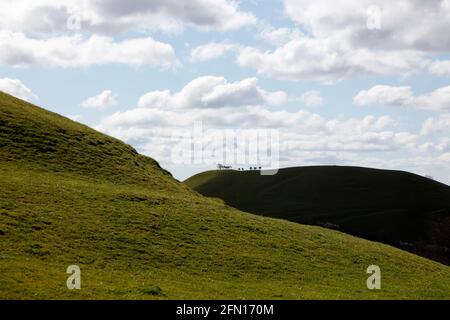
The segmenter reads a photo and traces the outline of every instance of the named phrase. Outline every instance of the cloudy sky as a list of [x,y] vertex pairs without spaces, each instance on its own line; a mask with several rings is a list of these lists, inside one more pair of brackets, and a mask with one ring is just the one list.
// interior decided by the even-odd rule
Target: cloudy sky
[[215,129],[236,132],[240,130],[275,130],[279,135],[279,166],[326,164],[354,165],[407,170],[450,184],[450,0],[291,0],[269,1],[247,0],[238,1],[218,0],[136,0],[132,1],[100,0],[85,1],[81,0],[0,0],[0,90],[45,107],[125,141],[158,161],[180,179],[213,167],[212,163],[181,164],[174,160],[173,150],[180,144],[175,135],[186,137],[200,122],[202,130]]

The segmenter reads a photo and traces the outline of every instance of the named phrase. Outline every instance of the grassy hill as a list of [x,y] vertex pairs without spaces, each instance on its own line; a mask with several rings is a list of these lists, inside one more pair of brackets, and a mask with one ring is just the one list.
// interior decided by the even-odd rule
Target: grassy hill
[[[229,207],[219,200],[204,197],[175,180],[152,159],[138,154],[132,147],[65,118],[4,94],[0,92],[0,178],[2,190],[0,194],[0,299],[85,299],[92,298],[120,299],[216,299],[221,298],[254,299],[260,298],[275,299],[333,298],[360,299],[450,298],[450,268],[440,264],[385,245],[357,238],[331,230],[248,214]],[[366,287],[366,268],[372,264],[380,265],[382,272],[382,291],[369,291]],[[67,267],[75,264],[81,267],[81,290],[66,289]]]
[[260,171],[237,171],[231,170],[203,172],[190,178],[184,182],[203,195],[221,198],[229,205],[244,211],[280,218],[302,223],[325,225],[359,236],[388,243],[423,254],[444,262],[449,262],[450,252],[444,248],[450,248],[450,186],[410,173],[400,171],[382,170],[357,167],[316,166],[314,167],[299,167],[282,169],[275,175],[260,175]]

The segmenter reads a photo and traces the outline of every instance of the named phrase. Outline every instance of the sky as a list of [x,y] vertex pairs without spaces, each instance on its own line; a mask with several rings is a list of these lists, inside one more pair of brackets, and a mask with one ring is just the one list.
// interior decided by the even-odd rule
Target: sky
[[142,153],[155,159],[181,181],[195,173],[215,168],[218,162],[237,168],[254,166],[266,168],[311,165],[351,165],[410,171],[450,185],[450,0],[321,0],[239,1],[217,0],[146,0],[123,1],[105,0],[32,0],[0,0],[0,90],[73,119],[126,142]]

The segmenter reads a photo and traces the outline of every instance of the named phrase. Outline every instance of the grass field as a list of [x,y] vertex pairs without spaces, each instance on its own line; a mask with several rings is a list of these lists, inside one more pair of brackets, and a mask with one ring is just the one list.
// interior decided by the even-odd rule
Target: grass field
[[214,170],[198,174],[186,180],[186,184],[203,195],[222,199],[229,205],[244,211],[302,223],[324,225],[362,237],[387,243],[413,251],[446,263],[450,263],[450,186],[407,172],[356,167],[326,166],[314,166],[280,169],[276,175],[261,175],[259,171]]
[[[221,298],[250,299],[450,299],[450,268],[389,246],[361,239],[332,230],[244,213],[225,205],[221,200],[205,198],[174,179],[153,160],[138,154],[132,147],[72,121],[4,94],[0,93],[0,177],[2,190],[0,194],[0,299],[217,299]],[[366,268],[373,264],[380,265],[382,273],[382,290],[369,291],[366,287]],[[68,265],[79,265],[81,269],[81,290],[67,290],[66,285]]]

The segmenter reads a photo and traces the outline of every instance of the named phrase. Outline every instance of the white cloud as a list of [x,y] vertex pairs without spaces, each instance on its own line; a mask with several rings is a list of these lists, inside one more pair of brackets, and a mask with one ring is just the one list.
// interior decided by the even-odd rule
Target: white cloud
[[309,91],[308,91],[302,94],[299,100],[306,106],[309,107],[319,106],[323,104],[324,100],[320,93],[320,92],[313,90]]
[[126,28],[134,30],[153,30],[157,29],[165,31],[177,31],[186,26],[193,26],[203,30],[213,30],[224,31],[235,30],[255,23],[256,19],[252,14],[240,11],[238,7],[237,2],[224,0],[209,1],[201,0],[192,0],[188,2],[181,2],[177,0],[167,0],[145,1],[120,3],[114,0],[100,0],[89,8],[92,12],[92,18],[87,20],[87,24],[95,28],[110,28],[111,24],[117,28],[121,29]]
[[262,39],[268,43],[274,45],[282,45],[292,40],[300,38],[302,34],[298,29],[294,28],[290,28],[286,27],[276,28],[270,25],[265,25],[259,35],[261,39]]
[[203,0],[180,1],[174,0],[130,1],[102,0],[91,1],[87,0],[62,0],[57,2],[49,0],[35,0],[31,2],[27,0],[3,0],[0,4],[0,28],[36,34],[60,34],[67,31],[67,20],[72,16],[79,20],[83,31],[108,34],[118,34],[128,32],[136,32],[160,30],[166,32],[178,32],[188,26],[192,26],[202,30],[209,30],[224,31],[235,30],[256,23],[256,18],[251,14],[240,10],[236,1],[220,0],[211,1]]
[[221,0],[214,1],[204,0],[181,1],[173,0],[131,1],[99,0],[94,1],[84,0],[62,0],[57,2],[48,0],[1,0],[0,5],[0,65],[16,67],[42,66],[59,67],[85,67],[93,65],[116,64],[143,65],[167,68],[179,65],[172,46],[142,35],[153,31],[178,32],[188,27],[194,27],[200,30],[231,31],[256,23],[256,18],[251,14],[240,10],[237,1]]
[[279,79],[292,80],[309,79],[329,81],[342,79],[352,75],[361,74],[406,74],[423,64],[422,55],[418,52],[410,50],[397,51],[381,50],[376,51],[365,48],[353,48],[338,38],[328,38],[324,39],[307,37],[302,37],[291,41],[272,51],[263,51],[250,47],[246,47],[239,50],[237,61],[240,66],[247,67],[254,69],[260,74]]
[[[355,48],[367,47],[372,50],[389,48],[393,50],[416,50],[426,52],[447,52],[450,48],[450,39],[446,34],[450,27],[450,5],[448,0],[419,1],[413,0],[380,0],[376,1],[368,0],[336,0],[331,6],[328,0],[311,1],[307,0],[284,0],[285,12],[293,21],[310,31],[313,37],[322,38],[331,38],[338,37],[345,42]],[[380,29],[368,28],[368,19],[377,19],[380,23]],[[368,10],[374,7],[379,10]]]
[[427,110],[442,111],[450,111],[450,86],[439,88],[432,92],[426,94],[415,96],[411,87],[407,86],[399,87],[379,85],[371,88],[372,89],[360,91],[354,98],[354,103],[361,106],[375,104],[392,106],[409,107]]
[[450,60],[440,60],[442,61],[437,60],[439,61],[434,61],[430,63],[428,71],[432,74],[440,76],[450,76]]
[[381,85],[377,85],[368,90],[361,91],[354,97],[353,102],[358,105],[364,106],[365,105],[376,104],[387,105],[402,106],[410,104],[413,100],[413,93],[411,87],[406,86],[400,87],[387,86]]
[[281,91],[273,92],[268,92],[259,87],[257,78],[249,78],[230,83],[224,77],[204,76],[195,79],[190,82],[178,93],[172,94],[168,91],[153,91],[144,95],[139,99],[138,106],[150,108],[211,108],[234,107],[265,105],[281,105],[287,98],[286,93]]
[[0,78],[0,91],[2,91],[23,100],[30,102],[34,100],[37,100],[38,98],[30,89],[19,80],[17,79],[4,78]]
[[102,36],[92,36],[88,38],[79,35],[73,36],[64,36],[51,38],[42,40],[29,38],[22,33],[16,33],[5,31],[0,31],[0,64],[16,67],[35,66],[33,65],[56,67],[86,67],[92,65],[110,64],[112,63],[166,67],[174,66],[178,63],[173,49],[170,45],[156,41],[151,38],[142,38],[128,39],[120,41],[115,41],[111,38]]
[[282,157],[296,164],[305,160],[306,155],[319,158],[333,158],[345,155],[351,156],[363,152],[393,152],[400,151],[415,143],[417,136],[406,132],[391,131],[393,120],[386,116],[377,118],[372,116],[342,120],[328,120],[319,115],[305,111],[288,112],[284,110],[272,111],[259,107],[243,107],[238,109],[234,108],[219,108],[212,113],[202,109],[175,110],[171,109],[163,110],[151,108],[137,108],[123,112],[118,112],[103,119],[96,129],[124,140],[135,145],[141,150],[146,150],[148,155],[155,157],[164,163],[171,163],[170,153],[176,142],[172,140],[173,132],[185,132],[189,135],[195,123],[202,123],[205,130],[216,128],[231,129],[257,129],[264,128],[278,129],[280,136]]
[[110,90],[104,90],[104,91],[97,95],[92,97],[90,97],[85,100],[80,104],[81,106],[86,108],[105,109],[109,107],[117,105],[117,95],[115,94]]
[[226,42],[211,42],[206,44],[202,45],[196,47],[191,50],[191,60],[195,62],[200,61],[206,61],[218,58],[224,55],[229,52],[237,49],[238,45],[232,43]]
[[[280,166],[332,164],[367,166],[407,170],[421,174],[431,174],[443,182],[448,175],[450,142],[447,138],[450,126],[448,115],[432,118],[425,122],[421,132],[410,132],[390,116],[371,116],[343,118],[329,118],[306,110],[288,111],[280,108],[273,109],[254,101],[264,101],[259,94],[255,96],[255,90],[251,90],[253,98],[249,98],[247,89],[241,92],[242,82],[251,84],[250,88],[255,88],[254,80],[244,80],[230,83],[219,77],[202,77],[189,83],[178,92],[173,94],[169,91],[153,91],[141,98],[138,107],[122,112],[117,112],[102,119],[96,129],[124,140],[134,145],[142,152],[159,160],[166,166],[173,166],[172,151],[177,146],[178,140],[174,138],[174,132],[184,136],[190,136],[196,123],[202,123],[204,132],[213,129],[235,130],[260,129],[277,129],[280,135]],[[203,99],[211,93],[211,100]],[[214,138],[206,135],[207,142]],[[210,105],[212,100],[218,103]],[[390,98],[385,101],[395,101]]]
[[429,118],[422,124],[421,134],[426,135],[442,132],[447,132],[447,134],[450,134],[450,114],[443,114],[436,118],[432,117],[433,118]]
[[425,153],[436,152],[441,152],[439,153],[446,152],[450,152],[450,138],[448,137],[442,137],[433,142],[429,141],[425,143],[422,144],[418,147],[420,151]]
[[192,129],[194,124],[200,122],[207,128],[232,128],[247,129],[270,128],[279,130],[285,157],[293,157],[297,152],[308,153],[310,157],[324,156],[330,159],[340,156],[344,153],[350,156],[354,153],[363,152],[395,152],[416,143],[417,136],[407,132],[395,131],[396,122],[388,116],[339,119],[327,119],[318,114],[303,110],[289,111],[279,109],[271,110],[264,106],[280,102],[276,99],[268,98],[274,93],[269,93],[258,87],[256,79],[252,78],[230,83],[223,78],[209,76],[196,79],[187,84],[183,89],[173,95],[168,91],[153,91],[141,97],[136,108],[122,112],[117,112],[103,119],[98,125],[97,129],[125,140],[137,146],[159,160],[165,162],[170,162],[170,156],[174,143],[171,139],[173,132]]
[[[326,81],[334,81],[362,74],[385,75],[398,75],[405,76],[428,68],[432,72],[442,72],[442,67],[448,68],[446,63],[429,67],[431,57],[450,51],[450,38],[446,36],[450,26],[450,6],[447,0],[422,1],[402,0],[397,1],[381,0],[374,4],[372,0],[337,0],[331,6],[328,0],[311,1],[307,0],[284,0],[285,13],[296,23],[298,28],[279,28],[267,27],[261,34],[262,38],[278,47],[270,51],[247,46],[239,51],[237,61],[240,66],[251,68],[268,77],[286,80],[312,79]],[[380,29],[371,28],[368,22],[378,10],[368,10],[379,7]],[[296,30],[302,29],[304,33]]]

